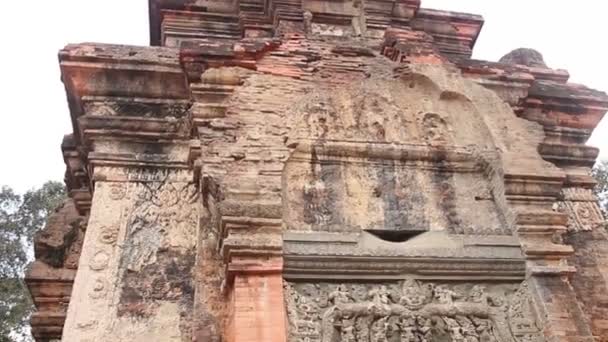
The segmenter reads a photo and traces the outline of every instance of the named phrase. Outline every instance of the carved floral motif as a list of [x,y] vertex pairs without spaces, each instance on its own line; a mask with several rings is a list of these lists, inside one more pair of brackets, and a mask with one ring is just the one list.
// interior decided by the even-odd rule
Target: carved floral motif
[[506,284],[502,285],[443,284],[423,283],[410,279],[397,283],[368,284],[354,283],[333,284],[327,283],[286,283],[286,299],[288,308],[290,328],[289,342],[432,342],[436,341],[489,342],[542,341],[528,293],[527,285]]
[[102,227],[101,230],[99,237],[99,241],[103,244],[112,245],[114,245],[117,241],[119,230],[117,226],[109,226],[107,227]]
[[157,314],[160,302],[173,302],[179,305],[184,322],[190,318],[194,297],[193,273],[195,261],[197,230],[199,224],[198,193],[196,186],[192,183],[164,181],[135,183],[129,188],[129,193],[133,200],[131,209],[126,217],[123,250],[119,263],[119,269],[122,289],[117,307],[117,315],[123,317],[151,317]]
[[107,267],[109,262],[109,258],[110,258],[107,252],[103,251],[100,250],[95,253],[89,264],[90,269],[94,271],[99,271],[103,270]]
[[127,190],[127,185],[124,183],[110,183],[110,198],[113,200],[121,200],[125,198]]
[[101,277],[96,277],[98,278],[95,278],[91,286],[91,291],[89,292],[89,296],[93,299],[99,299],[104,297],[107,291],[107,280]]
[[604,220],[598,205],[596,201],[566,201],[558,203],[557,210],[568,215],[568,229],[571,231],[589,231],[603,224]]
[[194,246],[195,242],[198,213],[195,203],[198,197],[198,193],[195,186],[187,183],[153,182],[149,183],[139,183],[135,189],[136,197],[134,207],[128,218],[127,226],[130,252],[128,252],[127,268],[131,270],[140,270],[143,266],[154,262],[158,251],[173,248],[182,249],[187,252]]

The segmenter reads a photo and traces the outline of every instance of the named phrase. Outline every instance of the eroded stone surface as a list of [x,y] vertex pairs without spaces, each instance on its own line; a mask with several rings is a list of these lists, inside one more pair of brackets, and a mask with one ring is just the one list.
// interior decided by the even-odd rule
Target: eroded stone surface
[[[86,234],[65,223],[37,238],[37,258],[29,283],[33,294],[49,285],[58,290],[51,309],[43,309],[34,316],[50,322],[66,305],[74,282],[62,340],[283,342],[287,341],[589,341],[603,338],[605,323],[601,317],[602,297],[595,294],[607,281],[600,277],[606,237],[596,233],[601,220],[589,172],[599,151],[584,144],[608,108],[608,95],[568,82],[568,72],[548,68],[537,54],[519,50],[500,62],[475,61],[469,58],[483,22],[480,16],[420,8],[418,0],[162,1],[150,1],[151,42],[162,47],[135,47],[95,44],[69,45],[59,53],[74,129],[62,142],[68,190],[78,214],[89,219]],[[58,337],[63,317],[37,335],[38,340]],[[84,238],[80,259],[71,250]]]
[[26,273],[26,280],[35,306],[37,310],[31,317],[32,335],[39,340],[57,339],[61,337],[72,290],[75,275],[78,264],[87,224],[87,217],[78,214],[73,199],[66,199],[49,217],[44,229],[36,233],[34,241],[34,246],[36,261],[30,265]]
[[137,331],[146,331],[142,336],[164,336],[165,341],[190,341],[192,334],[190,324],[194,298],[194,269],[198,218],[197,193],[193,185],[186,182],[149,181],[136,183],[114,182],[97,182],[95,195],[100,197],[99,207],[94,200],[80,264],[81,271],[77,275],[73,295],[75,299],[69,311],[76,319],[67,322],[68,331],[63,335],[66,341],[115,335],[124,338],[142,338]]
[[533,49],[525,48],[520,48],[510,52],[506,55],[501,58],[500,61],[501,63],[514,64],[525,65],[523,66],[533,67],[548,68],[544,61],[543,57],[541,53]]

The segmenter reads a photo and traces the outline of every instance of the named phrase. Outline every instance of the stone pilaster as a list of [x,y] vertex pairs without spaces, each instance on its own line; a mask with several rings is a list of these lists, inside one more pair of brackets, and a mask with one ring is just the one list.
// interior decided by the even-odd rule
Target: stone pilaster
[[94,341],[112,336],[117,339],[181,341],[192,337],[192,317],[195,295],[194,276],[196,272],[197,238],[199,233],[200,197],[190,162],[190,92],[176,51],[166,48],[140,48],[105,45],[77,45],[67,47],[60,54],[62,72],[76,129],[74,140],[78,145],[77,152],[84,155],[92,196],[89,223],[82,250],[63,335],[63,341]]

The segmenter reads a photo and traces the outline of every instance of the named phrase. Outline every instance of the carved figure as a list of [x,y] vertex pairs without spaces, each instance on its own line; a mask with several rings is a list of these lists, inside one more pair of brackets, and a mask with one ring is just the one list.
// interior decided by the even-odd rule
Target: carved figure
[[481,285],[474,285],[469,294],[469,300],[474,303],[486,304],[489,302],[489,298],[485,292],[485,287]]
[[435,299],[437,299],[439,303],[444,304],[453,304],[454,299],[458,297],[457,293],[449,289],[444,285],[439,285],[434,288],[434,293]]
[[324,182],[319,180],[304,185],[304,196],[308,201],[305,208],[305,222],[313,224],[326,224],[330,222],[332,218],[332,212],[328,204],[329,198],[328,190]]
[[357,341],[369,341],[370,339],[369,322],[369,317],[357,317],[355,321],[356,337]]
[[308,320],[312,319],[314,315],[314,309],[310,303],[308,301],[306,297],[303,296],[299,298],[298,307],[299,308],[301,313],[302,313],[302,318]]
[[492,330],[492,325],[491,320],[474,317],[471,318],[476,327],[475,330],[479,338],[479,342],[495,342],[497,341]]
[[329,296],[329,299],[334,305],[345,304],[350,302],[352,297],[349,293],[347,288],[346,285],[340,284],[335,291],[331,292]]
[[509,320],[508,320],[511,330],[515,336],[525,336],[529,335],[529,337],[533,342],[540,333],[540,332],[536,325],[536,321],[532,318],[536,316],[530,303],[530,295],[528,291],[528,287],[526,282],[524,282],[512,297],[508,311]]
[[400,341],[401,330],[400,325],[401,316],[392,315],[388,317],[388,325],[387,336],[388,340],[392,342],[395,341]]
[[369,297],[372,298],[372,302],[380,306],[381,305],[386,305],[390,304],[390,302],[389,298],[390,294],[386,287],[387,286],[381,285],[379,288],[373,289],[369,292]]
[[424,305],[427,301],[428,297],[424,290],[420,287],[416,281],[412,280],[405,280],[402,286],[402,295],[399,301],[400,304],[411,310],[418,309]]
[[368,306],[368,310],[372,313],[377,316],[384,316],[390,314],[390,293],[384,284],[380,286],[369,291],[368,297],[372,299]]
[[479,337],[476,328],[471,320],[466,317],[462,316],[457,316],[456,319],[461,328],[462,333],[464,337],[464,341],[467,342],[479,342]]
[[[395,342],[399,341],[414,342],[502,342],[541,341],[535,318],[529,303],[529,295],[525,284],[519,287],[513,286],[507,291],[504,285],[498,286],[478,284],[471,285],[469,293],[463,296],[456,292],[457,285],[421,283],[410,279],[397,286],[386,284],[302,284],[285,288],[292,292],[286,300],[297,311],[289,315],[291,331],[289,341],[332,342]],[[319,305],[319,298],[325,298],[326,305]]]
[[417,342],[418,339],[415,333],[416,329],[416,318],[409,316],[402,316],[399,322],[400,332],[401,330],[400,336],[401,342]]
[[340,342],[356,342],[355,329],[355,319],[350,317],[350,315],[346,315],[342,317],[341,324],[340,334],[341,338]]
[[306,11],[303,13],[304,23],[304,29],[306,34],[311,34],[312,32],[312,23],[313,15],[310,11]]
[[450,331],[446,323],[442,317],[438,316],[431,316],[431,331],[430,335],[431,337],[430,341],[451,341]]
[[434,113],[426,113],[423,118],[422,122],[425,135],[425,139],[432,144],[441,143],[447,141],[446,137],[448,133],[447,124],[445,120],[438,114]]
[[371,342],[388,342],[387,335],[388,326],[387,317],[383,317],[373,322],[371,329]]
[[356,9],[357,13],[352,19],[352,28],[353,26],[354,35],[357,37],[361,36],[363,32],[365,29],[365,15],[363,6],[363,1],[361,0],[353,0],[353,7]]
[[420,342],[430,342],[432,339],[431,333],[432,329],[432,323],[430,318],[422,316],[417,316],[416,319],[418,330],[420,337]]
[[462,329],[456,320],[453,319],[445,316],[444,320],[450,333],[451,339],[454,342],[465,342],[465,338],[463,334],[462,333]]

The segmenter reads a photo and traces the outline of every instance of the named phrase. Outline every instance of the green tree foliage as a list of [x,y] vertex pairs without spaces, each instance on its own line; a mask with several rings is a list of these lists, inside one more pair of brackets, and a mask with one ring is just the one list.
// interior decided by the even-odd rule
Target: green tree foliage
[[593,175],[598,183],[595,189],[595,192],[598,197],[600,201],[600,205],[603,212],[605,218],[608,218],[608,160],[604,160],[596,164],[593,170]]
[[43,227],[47,217],[62,201],[65,197],[65,190],[63,184],[58,182],[47,182],[41,188],[32,190],[23,195],[16,194],[11,188],[4,186],[0,192],[0,342],[11,341],[27,341],[29,333],[27,327],[27,320],[32,310],[31,299],[23,281],[24,270],[33,255],[32,250],[32,244],[34,233]]

